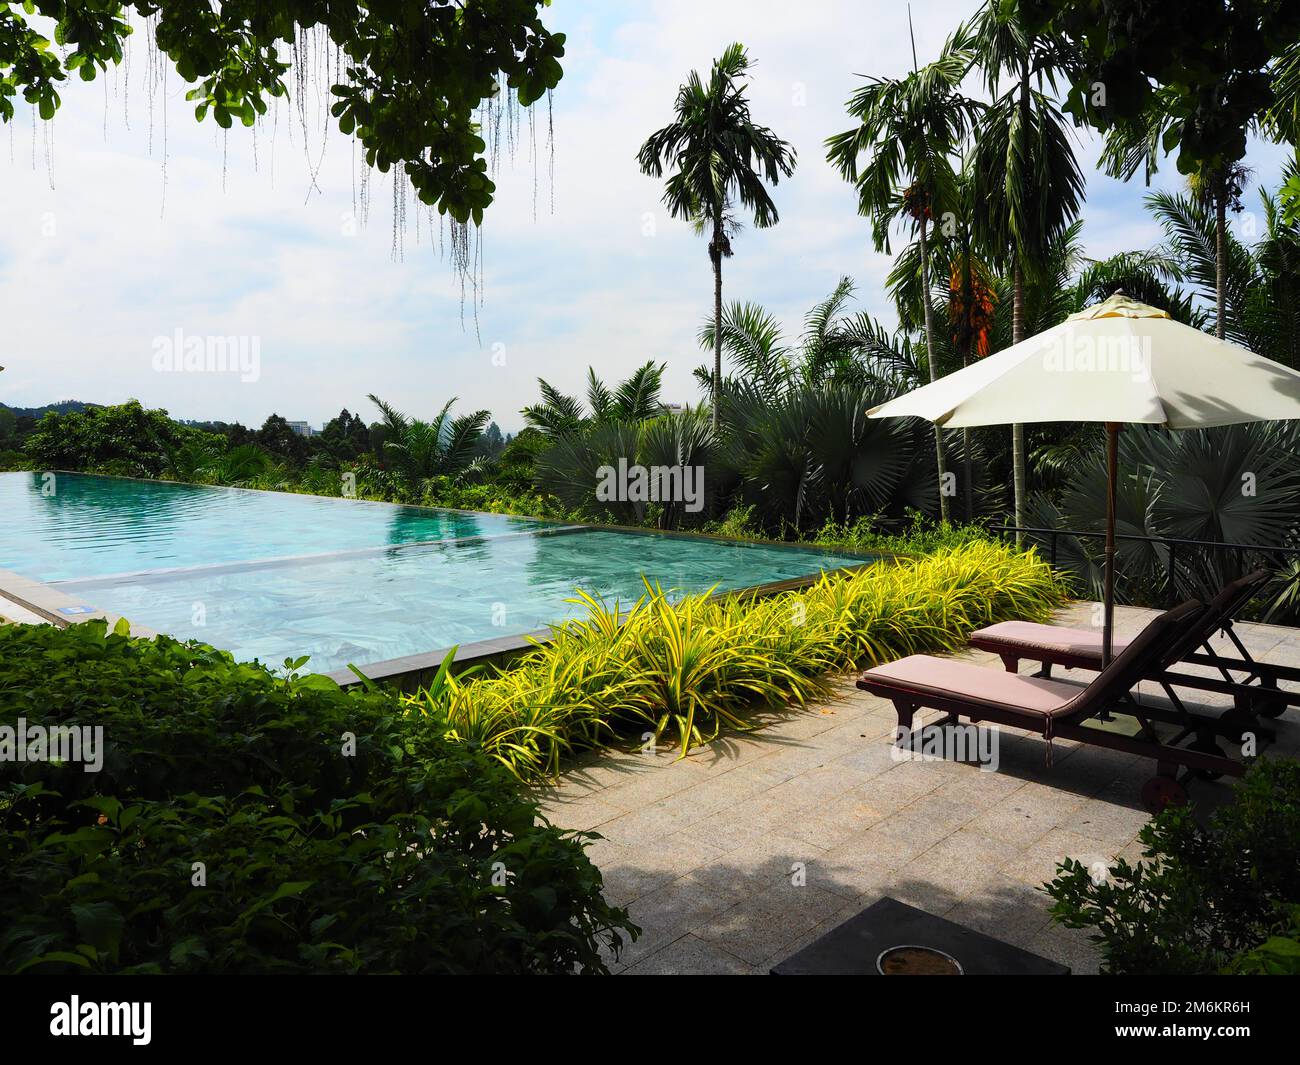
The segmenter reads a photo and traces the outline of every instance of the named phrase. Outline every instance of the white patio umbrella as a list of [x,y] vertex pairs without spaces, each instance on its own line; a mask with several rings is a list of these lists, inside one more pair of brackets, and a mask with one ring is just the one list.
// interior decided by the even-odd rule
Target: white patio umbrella
[[1119,291],[1105,301],[1074,314],[1060,324],[952,374],[867,411],[869,417],[919,416],[947,428],[1042,422],[1101,422],[1107,426],[1108,489],[1104,589],[1104,662],[1110,662],[1113,634],[1116,487],[1118,435],[1124,423],[1154,424],[1173,429],[1207,428],[1237,423],[1300,418],[1300,372],[1173,320],[1165,311],[1130,300]]

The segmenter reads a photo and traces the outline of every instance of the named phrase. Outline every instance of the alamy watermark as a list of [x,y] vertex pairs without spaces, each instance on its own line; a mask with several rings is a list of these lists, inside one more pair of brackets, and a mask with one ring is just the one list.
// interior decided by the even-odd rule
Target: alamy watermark
[[1066,329],[1043,355],[1043,366],[1049,372],[1072,373],[1110,373],[1127,375],[1135,382],[1150,382],[1152,361],[1150,337],[1129,336],[1098,336]]
[[241,382],[252,383],[260,379],[260,336],[233,335],[229,336],[185,334],[180,327],[170,335],[157,335],[152,342],[152,365],[155,372],[223,373],[238,374]]
[[682,503],[686,512],[697,513],[704,507],[704,468],[700,466],[646,466],[628,463],[627,458],[620,458],[616,466],[602,465],[597,470],[596,499],[601,502],[664,503]]
[[20,717],[15,725],[0,725],[0,762],[49,762],[82,763],[85,772],[97,772],[102,769],[104,753],[102,726],[28,725],[25,718]]
[[148,1045],[151,1041],[151,1002],[112,1002],[82,1001],[78,995],[71,995],[68,1001],[55,1001],[50,1008],[51,1017],[49,1029],[51,1035],[80,1037],[91,1036],[130,1037],[134,1045]]
[[895,744],[891,750],[893,761],[938,760],[975,764],[984,772],[996,772],[999,766],[999,731],[972,724],[946,723],[913,728],[899,724],[895,731]]

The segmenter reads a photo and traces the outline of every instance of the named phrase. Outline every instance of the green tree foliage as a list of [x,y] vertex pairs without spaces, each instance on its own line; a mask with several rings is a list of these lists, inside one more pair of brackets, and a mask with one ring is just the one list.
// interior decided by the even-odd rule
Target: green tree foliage
[[[1286,221],[1275,194],[1261,189],[1260,200],[1263,229],[1254,243],[1247,244],[1229,230],[1224,242],[1224,338],[1300,370],[1300,221]],[[1168,254],[1180,264],[1182,275],[1192,295],[1212,302],[1217,289],[1219,256],[1216,252],[1216,224],[1205,205],[1194,196],[1158,191],[1147,197],[1147,204],[1166,233]],[[1284,182],[1298,174],[1294,162],[1283,173]]]
[[[1012,343],[1018,343],[1030,335],[1024,310],[1028,284],[1047,278],[1053,250],[1080,211],[1085,191],[1085,182],[1075,158],[1063,115],[1050,93],[1060,69],[1063,42],[1050,26],[1040,29],[1029,22],[1018,0],[988,0],[969,28],[978,66],[994,99],[975,138],[971,168],[974,179],[972,224],[983,258],[1010,276]],[[1024,425],[1012,425],[1012,469],[1015,524],[1024,525],[1028,487]]]
[[213,435],[181,425],[168,417],[164,409],[147,410],[136,400],[124,404],[106,407],[92,407],[66,414],[46,413],[26,441],[25,452],[35,467],[46,469],[93,470],[105,469],[133,476],[160,476],[167,462],[165,451],[195,444],[215,448],[219,442]]
[[[18,92],[48,120],[60,106],[60,88],[74,71],[85,82],[122,61],[132,15],[152,19],[153,43],[192,88],[186,93],[200,121],[209,115],[224,129],[238,121],[249,127],[267,110],[267,99],[288,95],[286,80],[308,32],[323,33],[338,60],[331,112],[343,133],[357,136],[368,164],[384,172],[397,165],[404,171],[420,199],[460,223],[479,223],[494,194],[476,111],[506,91],[527,107],[559,83],[565,36],[547,31],[538,13],[545,0],[393,0],[380,4],[346,0],[227,0],[218,6],[184,0],[136,0],[126,3],[85,0],[32,0],[0,7],[0,120],[11,121]],[[36,15],[54,20],[53,40],[39,32]]]
[[[855,287],[847,276],[806,314],[798,343],[788,344],[777,321],[757,304],[731,304],[723,314],[722,344],[735,371],[722,378],[722,432],[714,447],[709,474],[715,496],[734,505],[751,506],[762,529],[770,533],[815,528],[827,521],[848,523],[869,514],[897,520],[911,507],[937,517],[940,513],[934,489],[935,452],[924,444],[930,427],[912,421],[867,419],[866,410],[923,381],[924,352],[906,334],[890,333],[868,314],[846,311]],[[979,485],[973,495],[977,509],[988,505],[982,457],[972,454]],[[706,321],[699,336],[703,347],[714,345],[712,324]],[[702,387],[711,385],[708,369],[700,367],[695,374]],[[963,449],[953,451],[964,460]]]
[[310,452],[310,445],[307,439],[291,428],[285,418],[277,414],[271,414],[265,421],[262,426],[254,435],[253,442],[273,455],[296,464],[303,462]]
[[1140,165],[1153,172],[1162,154],[1177,152],[1177,169],[1190,177],[1215,216],[1218,281],[1216,289],[1216,335],[1224,338],[1228,317],[1224,288],[1228,208],[1239,211],[1248,133],[1265,128],[1297,144],[1295,116],[1300,110],[1295,73],[1300,35],[1300,6],[1268,0],[1194,0],[1176,7],[1150,0],[1116,4],[1100,0],[1025,0],[1026,18],[1061,35],[1069,46],[1062,50],[1062,63],[1072,83],[1065,105],[1078,119],[1108,132],[1103,162],[1111,173],[1128,178]]
[[339,415],[325,424],[319,436],[313,438],[313,442],[334,461],[357,459],[369,449],[370,440],[368,427],[360,417],[350,413],[345,407]]
[[496,421],[491,421],[484,430],[476,447],[476,452],[481,458],[491,459],[499,456],[505,447],[506,441]]
[[1224,170],[1246,156],[1247,133],[1279,106],[1275,61],[1300,38],[1300,6],[1268,0],[1191,0],[1175,5],[1149,0],[1114,3],[1107,0],[1019,0],[1026,22],[1039,31],[1049,28],[1067,43],[1060,56],[1071,83],[1065,106],[1073,113],[1101,130],[1125,125],[1140,132],[1149,130],[1153,111],[1161,115],[1160,147],[1166,152],[1178,151],[1178,170],[1186,174]]
[[[1117,496],[1117,532],[1128,535],[1178,538],[1259,545],[1260,551],[1229,554],[1180,548],[1175,555],[1175,595],[1208,597],[1229,579],[1256,566],[1276,567],[1278,560],[1263,548],[1296,544],[1300,497],[1300,429],[1295,422],[1245,424],[1214,429],[1173,431],[1129,426],[1120,437],[1120,484]],[[1100,532],[1104,529],[1106,472],[1100,435],[1077,439],[1067,459],[1069,472],[1058,491],[1037,495],[1031,502],[1031,526]],[[1122,540],[1118,543],[1117,594],[1126,601],[1160,603],[1166,601],[1169,548],[1164,544]],[[1100,540],[1058,537],[1058,564],[1084,578],[1091,595],[1101,590],[1102,558]],[[1255,484],[1254,492],[1243,492],[1243,484]]]
[[[554,496],[567,508],[587,518],[633,525],[651,521],[661,528],[676,528],[689,516],[702,521],[716,494],[708,475],[713,470],[716,436],[709,420],[697,410],[631,420],[617,419],[595,420],[581,430],[560,435],[536,459],[535,482],[539,490]],[[683,471],[704,470],[703,476],[690,472],[692,495],[704,509],[689,510],[685,481],[679,481],[667,499],[620,498],[602,498],[601,484],[608,484],[608,471],[617,471],[621,466],[647,469],[673,467]]]

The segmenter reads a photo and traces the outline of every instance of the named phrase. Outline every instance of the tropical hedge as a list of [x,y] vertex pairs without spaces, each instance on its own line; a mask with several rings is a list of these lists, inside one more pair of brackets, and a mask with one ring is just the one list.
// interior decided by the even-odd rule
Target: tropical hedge
[[997,542],[970,542],[923,558],[884,561],[847,573],[828,573],[810,587],[759,599],[751,594],[716,597],[698,594],[674,602],[653,585],[636,603],[604,602],[582,594],[589,616],[556,626],[550,643],[540,644],[503,672],[454,675],[445,666],[433,684],[404,700],[408,711],[440,735],[472,743],[527,781],[555,773],[568,752],[605,746],[647,732],[678,745],[682,755],[727,727],[744,729],[763,708],[805,704],[828,692],[828,675],[918,652],[948,651],[963,645],[971,630],[1006,618],[1045,620],[1067,591],[1050,567],[1033,552],[1019,553]]
[[601,875],[584,854],[585,836],[551,827],[497,759],[421,726],[384,693],[346,692],[324,677],[277,673],[196,643],[135,639],[92,621],[72,627],[0,625],[0,728],[102,727],[102,765],[93,773],[78,762],[0,760],[0,972],[195,973],[556,973],[604,971],[606,953],[632,930],[626,914],[603,901]]

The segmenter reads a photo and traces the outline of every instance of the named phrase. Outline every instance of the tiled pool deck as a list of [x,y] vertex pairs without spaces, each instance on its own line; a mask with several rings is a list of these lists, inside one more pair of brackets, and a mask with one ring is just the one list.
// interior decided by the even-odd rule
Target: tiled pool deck
[[[611,967],[625,973],[760,973],[886,894],[1071,966],[1075,972],[1095,972],[1098,958],[1085,934],[1051,925],[1048,896],[1037,890],[1066,855],[1091,863],[1141,855],[1134,837],[1147,818],[1138,789],[1153,772],[1150,760],[1057,740],[1053,768],[1045,768],[1043,740],[1012,731],[1002,732],[997,773],[954,762],[896,760],[890,745],[895,718],[891,704],[856,690],[848,677],[826,703],[776,719],[756,731],[725,738],[679,762],[674,752],[591,757],[546,794],[544,806],[555,824],[602,834],[589,853],[604,873],[608,898],[628,907],[644,934]],[[1256,658],[1300,665],[1300,629],[1242,624],[1237,631]],[[1278,737],[1266,754],[1295,756],[1300,749],[1300,710],[1273,721]],[[1229,795],[1230,783],[1193,782],[1192,800],[1206,809]],[[1116,629],[1125,634],[1138,630],[1153,612],[1120,607]],[[1061,624],[1088,626],[1092,604],[1076,604],[1060,613]],[[968,651],[967,658],[1001,670],[997,657]],[[1186,702],[1221,705],[1222,697],[1207,695]],[[1089,676],[1057,670],[1063,680]]]

